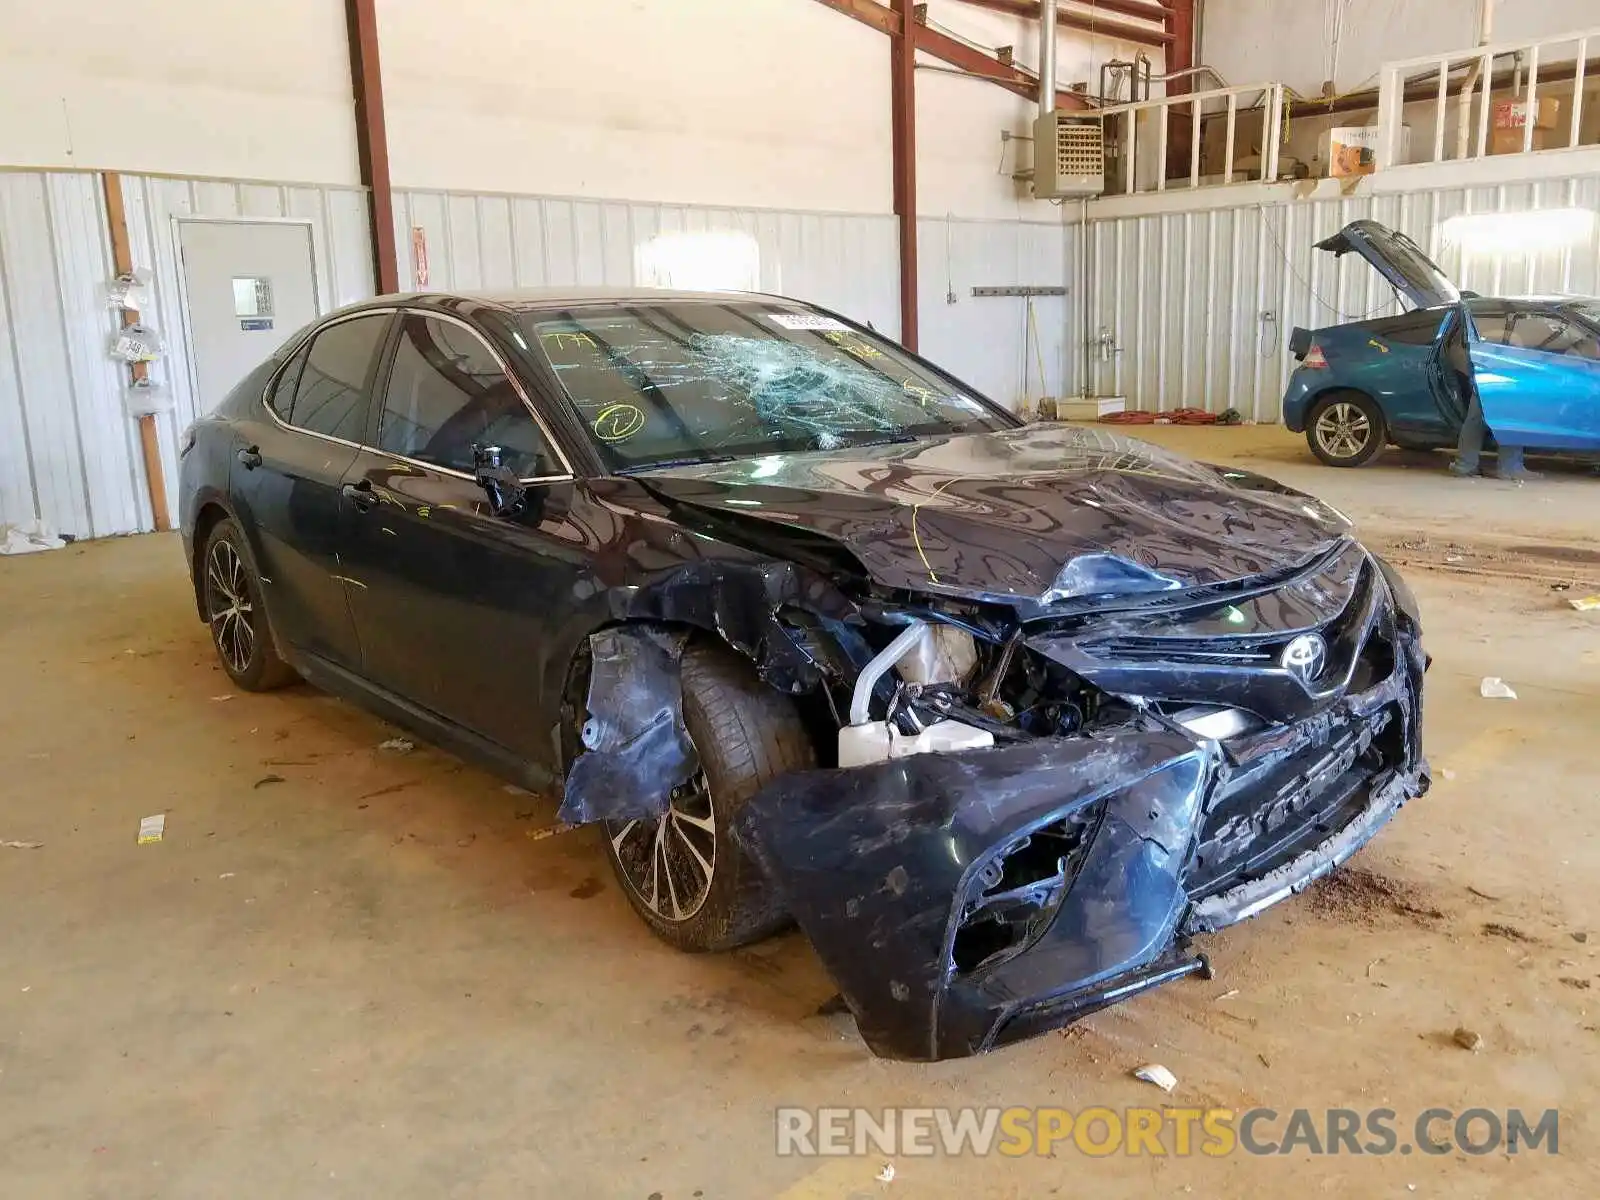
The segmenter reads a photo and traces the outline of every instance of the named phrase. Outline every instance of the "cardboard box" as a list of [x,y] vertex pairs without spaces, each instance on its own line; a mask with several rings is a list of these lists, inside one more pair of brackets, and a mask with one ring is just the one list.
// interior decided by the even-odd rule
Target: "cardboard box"
[[[1528,102],[1524,100],[1496,100],[1492,112],[1492,126],[1494,131],[1511,130],[1522,130],[1528,122],[1530,115]],[[1560,123],[1562,107],[1560,100],[1554,97],[1539,97],[1532,113],[1532,122],[1536,130],[1552,130]]]
[[[1523,152],[1525,131],[1524,127],[1498,128],[1491,129],[1489,154],[1494,155],[1514,154]],[[1536,127],[1533,131],[1531,149],[1536,151],[1567,144],[1565,132]]]
[[1376,157],[1380,130],[1376,127],[1343,127],[1329,128],[1327,135],[1327,148],[1323,159],[1328,165],[1328,176],[1337,178],[1372,174],[1376,169]]
[[[1339,178],[1368,175],[1375,171],[1379,134],[1377,126],[1355,127],[1335,126],[1322,131],[1318,139],[1315,161],[1321,176]],[[1397,163],[1408,163],[1411,137],[1410,125],[1401,125],[1395,149]]]

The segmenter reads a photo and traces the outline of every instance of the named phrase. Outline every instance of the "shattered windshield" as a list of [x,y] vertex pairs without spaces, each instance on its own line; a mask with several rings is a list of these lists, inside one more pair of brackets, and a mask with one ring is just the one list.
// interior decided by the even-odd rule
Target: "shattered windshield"
[[1005,429],[1013,423],[973,395],[912,359],[892,343],[815,312],[778,303],[742,301],[654,303],[530,314],[526,327],[550,363],[585,426],[615,470],[907,441],[926,436]]

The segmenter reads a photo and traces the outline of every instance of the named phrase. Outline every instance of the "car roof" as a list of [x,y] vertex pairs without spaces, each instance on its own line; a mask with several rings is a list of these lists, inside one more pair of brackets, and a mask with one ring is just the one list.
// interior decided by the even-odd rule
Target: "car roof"
[[644,303],[757,301],[800,305],[802,301],[763,293],[739,291],[703,291],[641,287],[563,287],[543,288],[470,290],[446,292],[434,291],[382,295],[361,302],[361,306],[379,306],[403,303],[430,306],[455,306],[463,302],[490,306],[515,312],[582,305],[635,304]]

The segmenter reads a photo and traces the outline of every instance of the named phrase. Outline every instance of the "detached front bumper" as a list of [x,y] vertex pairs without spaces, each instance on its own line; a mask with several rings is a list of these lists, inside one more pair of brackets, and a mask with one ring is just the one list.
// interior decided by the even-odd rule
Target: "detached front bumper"
[[820,771],[780,778],[750,801],[740,816],[739,833],[776,885],[842,992],[870,1048],[884,1057],[931,1061],[976,1053],[1054,1028],[1134,994],[1201,969],[1204,961],[1187,954],[1188,939],[1254,915],[1330,871],[1366,843],[1405,801],[1428,790],[1427,767],[1420,754],[1421,650],[1408,632],[1389,679],[1247,745],[1219,745],[1152,722],[1101,736],[1052,739],[951,755],[925,755],[848,770]]

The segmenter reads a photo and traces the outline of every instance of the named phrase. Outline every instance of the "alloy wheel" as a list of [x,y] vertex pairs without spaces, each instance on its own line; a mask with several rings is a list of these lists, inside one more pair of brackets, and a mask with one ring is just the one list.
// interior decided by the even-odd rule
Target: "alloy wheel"
[[690,919],[704,906],[711,889],[717,859],[715,810],[705,773],[701,771],[671,793],[667,811],[655,820],[635,819],[610,825],[612,849],[626,884],[650,911],[663,920],[677,922]]
[[236,550],[227,540],[219,539],[211,546],[208,556],[205,589],[208,619],[219,655],[235,674],[245,674],[255,653],[256,639],[253,608],[245,565]]
[[1356,405],[1346,402],[1338,402],[1328,406],[1317,419],[1315,430],[1318,443],[1329,456],[1337,458],[1354,458],[1362,453],[1373,433],[1370,419]]

